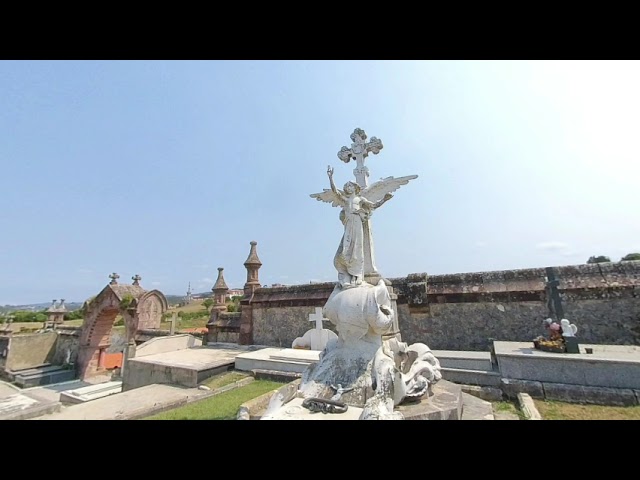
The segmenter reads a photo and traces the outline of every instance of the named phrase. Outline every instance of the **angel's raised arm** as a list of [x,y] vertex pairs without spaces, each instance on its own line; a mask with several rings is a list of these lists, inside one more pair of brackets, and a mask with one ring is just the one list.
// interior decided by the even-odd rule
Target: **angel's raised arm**
[[336,195],[344,202],[345,200],[344,196],[341,191],[337,189],[333,180],[333,168],[330,166],[328,166],[327,172],[330,182],[331,191]]

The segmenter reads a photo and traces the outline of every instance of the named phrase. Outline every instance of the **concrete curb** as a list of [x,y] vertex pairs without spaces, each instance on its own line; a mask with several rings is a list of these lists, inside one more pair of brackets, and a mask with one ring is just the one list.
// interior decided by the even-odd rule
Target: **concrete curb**
[[246,402],[241,405],[237,413],[237,420],[254,420],[259,419],[266,408],[267,408],[272,397],[280,392],[283,396],[284,402],[285,403],[296,394],[299,384],[301,383],[301,379],[297,379],[285,385]]
[[518,404],[520,409],[523,413],[526,420],[542,420],[541,416],[535,405],[534,401],[530,395],[525,393],[518,393],[517,396]]

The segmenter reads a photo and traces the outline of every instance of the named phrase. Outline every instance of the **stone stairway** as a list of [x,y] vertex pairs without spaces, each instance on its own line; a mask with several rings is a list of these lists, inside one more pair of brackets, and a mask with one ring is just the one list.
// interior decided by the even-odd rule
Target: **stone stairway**
[[88,386],[60,392],[60,402],[67,404],[75,404],[82,403],[94,400],[118,393],[121,393],[122,389],[122,381],[112,381]]
[[452,382],[462,384],[469,385],[495,387],[500,387],[501,376],[499,372],[492,363],[490,352],[462,351],[434,350],[433,353],[440,362],[443,378]]
[[11,372],[10,376],[15,384],[23,388],[53,384],[73,380],[76,376],[75,370],[58,365],[44,364],[37,367]]

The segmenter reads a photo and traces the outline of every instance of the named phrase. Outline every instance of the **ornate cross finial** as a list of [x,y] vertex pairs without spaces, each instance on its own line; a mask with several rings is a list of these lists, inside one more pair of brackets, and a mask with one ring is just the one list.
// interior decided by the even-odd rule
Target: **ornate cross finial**
[[132,277],[133,283],[133,285],[138,286],[139,286],[139,283],[142,278],[142,277],[137,274]]
[[117,279],[121,277],[116,273],[115,272],[110,275],[109,276],[109,277],[111,280],[109,284],[112,285],[116,285],[118,284]]
[[364,164],[365,158],[371,153],[378,154],[383,147],[382,141],[373,136],[370,141],[366,143],[367,135],[361,128],[356,128],[350,137],[353,142],[350,149],[344,145],[337,154],[340,160],[346,163],[353,159],[355,160],[357,165],[354,171],[357,183],[363,188],[367,187],[368,168]]

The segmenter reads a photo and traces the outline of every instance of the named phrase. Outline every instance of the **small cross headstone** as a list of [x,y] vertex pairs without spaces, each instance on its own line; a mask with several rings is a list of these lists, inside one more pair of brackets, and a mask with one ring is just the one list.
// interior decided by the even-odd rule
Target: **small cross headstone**
[[175,330],[177,318],[177,313],[174,312],[174,313],[170,321],[170,335],[174,335],[175,334]]
[[315,328],[306,332],[309,334],[310,346],[311,350],[323,350],[328,342],[331,331],[323,328],[323,321],[328,319],[323,318],[323,309],[320,307],[316,307],[315,312],[309,315],[309,321],[315,322]]
[[139,283],[142,279],[140,275],[137,274],[132,277],[133,283],[133,285],[138,286],[139,286]]
[[110,285],[116,285],[118,284],[117,279],[121,277],[116,273],[115,272],[109,275],[110,280],[111,278]]

